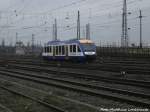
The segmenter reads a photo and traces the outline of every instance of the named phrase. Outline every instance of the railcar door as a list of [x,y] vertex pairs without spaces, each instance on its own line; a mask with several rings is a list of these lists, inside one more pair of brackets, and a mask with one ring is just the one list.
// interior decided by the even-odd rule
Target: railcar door
[[65,59],[68,60],[69,60],[69,51],[68,46],[70,45],[65,45]]

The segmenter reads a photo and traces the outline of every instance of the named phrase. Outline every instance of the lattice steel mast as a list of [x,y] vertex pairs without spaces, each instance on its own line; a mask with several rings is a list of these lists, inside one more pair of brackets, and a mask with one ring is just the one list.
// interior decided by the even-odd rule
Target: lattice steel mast
[[123,0],[123,8],[122,21],[122,31],[121,44],[122,47],[128,47],[129,42],[127,41],[129,41],[128,36],[128,31],[127,18],[127,4],[126,0]]
[[77,25],[77,39],[80,40],[80,12],[78,10],[78,14]]

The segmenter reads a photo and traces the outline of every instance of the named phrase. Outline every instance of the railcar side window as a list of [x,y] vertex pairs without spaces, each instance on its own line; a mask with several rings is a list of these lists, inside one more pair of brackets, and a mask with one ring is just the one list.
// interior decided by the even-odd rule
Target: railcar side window
[[65,53],[65,48],[66,47],[62,46],[62,55],[66,54]]
[[47,52],[46,47],[44,48],[45,54]]
[[47,53],[49,53],[49,47],[47,47]]
[[47,48],[47,52],[49,53],[49,45]]
[[78,52],[81,52],[81,50],[79,46],[78,47]]
[[70,46],[70,52],[72,52],[72,50],[73,46],[71,44]]
[[73,52],[76,52],[76,45],[73,45]]
[[56,55],[58,55],[58,50],[59,50],[57,45],[56,48]]
[[51,54],[52,51],[51,46],[49,46],[49,51]]
[[59,46],[59,55],[61,55],[61,46]]

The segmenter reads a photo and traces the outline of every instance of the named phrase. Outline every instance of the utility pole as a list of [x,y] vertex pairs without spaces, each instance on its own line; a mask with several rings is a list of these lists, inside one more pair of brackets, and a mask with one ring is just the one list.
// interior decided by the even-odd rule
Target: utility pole
[[86,24],[86,39],[90,39],[90,24],[88,24],[90,23]]
[[18,41],[18,33],[16,31],[16,44]]
[[2,46],[4,49],[5,45],[5,39],[3,37],[2,42]]
[[57,20],[55,18],[54,23],[52,27],[52,33],[53,41],[56,41],[57,39]]
[[55,18],[55,40],[57,40],[57,20]]
[[78,14],[77,25],[77,39],[80,40],[80,12],[78,10]]
[[32,53],[34,53],[34,40],[35,42],[34,37],[36,35],[32,34]]
[[53,24],[52,29],[52,33],[53,41],[55,41],[55,24]]
[[139,13],[140,11],[140,17],[139,15],[140,23],[140,48],[144,47],[143,46],[142,41],[142,20],[143,16],[142,15],[142,11],[140,9]]
[[121,44],[122,47],[128,47],[128,31],[127,18],[127,4],[126,0],[123,0],[123,7],[122,20],[122,31]]

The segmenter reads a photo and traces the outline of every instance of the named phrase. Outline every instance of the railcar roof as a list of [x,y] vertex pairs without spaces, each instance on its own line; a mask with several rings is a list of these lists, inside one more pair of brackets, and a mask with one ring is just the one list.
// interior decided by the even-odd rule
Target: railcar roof
[[84,44],[84,43],[88,44],[89,43],[90,44],[95,43],[91,40],[83,39],[84,40],[79,40],[79,42]]
[[60,45],[67,44],[80,43],[94,43],[90,40],[85,40],[87,39],[80,40],[75,39],[71,40],[63,41],[58,40],[54,41],[50,41],[45,45]]

